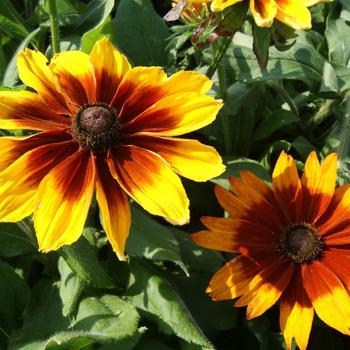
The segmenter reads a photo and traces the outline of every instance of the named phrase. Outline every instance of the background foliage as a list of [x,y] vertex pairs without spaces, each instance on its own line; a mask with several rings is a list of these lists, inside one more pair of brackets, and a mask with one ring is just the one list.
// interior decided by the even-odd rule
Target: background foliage
[[[239,175],[240,169],[249,169],[268,182],[277,155],[283,149],[294,155],[301,170],[308,153],[315,148],[322,157],[333,150],[339,151],[339,183],[350,182],[348,151],[345,146],[348,136],[344,130],[346,110],[344,100],[350,85],[350,6],[348,0],[340,0],[330,4],[321,4],[313,7],[313,29],[306,32],[296,32],[275,40],[276,47],[271,47],[266,70],[262,73],[252,48],[252,21],[246,21],[231,43],[220,68],[224,73],[224,86],[218,87],[216,73],[213,78],[216,82],[211,93],[225,100],[225,105],[215,123],[190,136],[215,146],[225,159],[228,171],[210,183],[199,183],[183,180],[191,202],[191,223],[185,227],[175,228],[148,214],[133,204],[131,233],[127,244],[128,262],[119,262],[107,243],[100,224],[96,206],[92,207],[84,235],[77,243],[56,253],[38,254],[31,220],[27,219],[17,224],[0,224],[0,348],[12,350],[93,350],[121,350],[274,349],[284,349],[285,345],[279,331],[277,306],[257,319],[245,321],[244,310],[232,308],[233,301],[213,303],[204,292],[211,275],[231,256],[203,249],[191,242],[188,234],[202,228],[199,219],[202,215],[220,216],[224,214],[213,194],[213,182],[228,187],[227,175]],[[134,65],[160,65],[170,73],[182,68],[205,71],[213,59],[221,39],[211,46],[197,51],[189,41],[194,28],[179,22],[168,25],[162,18],[171,7],[168,1],[132,0],[58,0],[58,8],[62,50],[81,49],[88,53],[97,39],[107,35],[128,57]],[[27,46],[51,55],[48,8],[43,0],[2,0],[0,6],[0,73],[1,89],[21,89],[15,62],[17,53]],[[316,320],[311,334],[310,349],[344,350],[350,347],[350,340]]]

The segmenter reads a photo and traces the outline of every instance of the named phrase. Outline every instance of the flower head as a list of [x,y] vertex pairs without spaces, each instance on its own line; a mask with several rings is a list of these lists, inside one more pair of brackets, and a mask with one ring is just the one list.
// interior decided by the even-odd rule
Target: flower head
[[[307,7],[322,2],[332,1],[330,0],[246,0],[244,1],[249,1],[249,6],[252,14],[257,25],[263,27],[270,27],[275,19],[278,20],[295,29],[307,29],[311,28],[311,16]],[[228,7],[244,0],[213,0],[211,2],[211,11],[222,11]]]
[[315,151],[310,154],[305,164],[305,170],[300,180],[292,157],[282,152],[278,160],[273,173],[272,188],[250,172],[243,171],[240,178],[230,177],[230,183],[234,194],[218,186],[215,191],[219,202],[231,216],[226,218],[203,217],[202,222],[208,229],[191,235],[194,241],[204,247],[240,254],[221,268],[212,278],[207,291],[215,301],[237,298],[235,306],[247,306],[247,318],[251,319],[260,316],[280,299],[280,325],[289,350],[294,337],[300,349],[306,349],[314,315],[314,311],[328,325],[345,334],[350,334],[350,200],[350,185],[335,188],[336,174],[336,154],[330,154],[320,166]]
[[114,250],[120,258],[124,259],[124,249],[130,226],[129,196],[152,214],[159,215],[174,224],[183,224],[189,221],[188,199],[177,173],[196,181],[205,181],[220,174],[224,169],[220,156],[213,148],[202,144],[195,140],[174,137],[191,132],[208,124],[213,121],[222,105],[221,101],[205,95],[212,83],[203,75],[188,71],[180,71],[168,77],[160,67],[139,67],[131,68],[126,58],[116,50],[106,38],[96,43],[89,55],[79,51],[70,51],[59,53],[49,62],[43,54],[27,49],[18,56],[17,64],[21,80],[36,91],[0,91],[0,127],[8,129],[23,129],[40,131],[25,137],[0,137],[0,221],[14,222],[34,213],[34,222],[40,251],[46,252],[77,241],[82,232],[92,198],[95,193],[106,234]]

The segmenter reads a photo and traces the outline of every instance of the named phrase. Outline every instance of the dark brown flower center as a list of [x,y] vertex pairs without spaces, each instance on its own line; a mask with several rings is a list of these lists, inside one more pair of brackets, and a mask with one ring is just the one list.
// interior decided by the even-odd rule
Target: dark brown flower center
[[120,126],[117,118],[116,111],[109,105],[102,103],[86,104],[80,108],[72,123],[72,133],[74,138],[82,148],[88,148],[95,152],[104,152],[111,146],[117,143],[118,139]]
[[296,224],[292,225],[286,229],[282,236],[280,244],[281,249],[284,254],[294,262],[300,264],[310,262],[315,259],[319,258],[322,252],[323,248],[322,238],[314,227],[310,224],[306,223]]

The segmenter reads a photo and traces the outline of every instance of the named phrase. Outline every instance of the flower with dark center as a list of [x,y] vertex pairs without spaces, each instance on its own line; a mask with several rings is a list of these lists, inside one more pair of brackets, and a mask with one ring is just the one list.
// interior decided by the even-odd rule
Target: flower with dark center
[[350,335],[350,190],[349,184],[335,189],[337,167],[335,154],[328,155],[321,166],[314,151],[310,154],[305,164],[305,170],[300,180],[293,158],[282,151],[273,172],[272,188],[260,179],[248,171],[242,171],[239,178],[229,178],[233,193],[217,185],[216,194],[220,203],[231,216],[226,218],[203,217],[202,221],[206,229],[192,235],[193,240],[203,247],[240,254],[221,268],[212,278],[207,289],[213,300],[237,299],[234,306],[247,306],[247,318],[251,319],[261,315],[279,300],[280,304],[280,324],[288,349],[292,348],[293,337],[301,350],[306,350],[315,312],[328,325],[345,334]]
[[106,38],[96,42],[89,56],[81,51],[67,51],[56,54],[50,62],[39,52],[27,49],[18,56],[17,62],[20,79],[36,91],[0,91],[0,127],[6,129],[23,129],[40,131],[25,137],[0,137],[0,222],[16,222],[33,213],[34,223],[40,251],[47,252],[75,242],[81,235],[94,193],[98,203],[103,226],[113,249],[120,259],[125,259],[124,249],[130,226],[129,196],[151,214],[162,216],[171,223],[180,225],[189,222],[189,202],[178,174],[196,181],[205,181],[222,173],[224,169],[221,158],[215,149],[194,140],[177,137],[205,126],[213,122],[223,102],[206,95],[212,84],[207,77],[192,71],[180,71],[168,77],[160,67],[139,67],[131,68],[126,58],[116,50]]

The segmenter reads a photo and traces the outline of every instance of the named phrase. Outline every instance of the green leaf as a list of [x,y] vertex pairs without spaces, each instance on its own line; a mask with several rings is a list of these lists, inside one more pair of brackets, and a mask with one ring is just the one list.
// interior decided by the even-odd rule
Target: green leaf
[[[9,20],[14,23],[19,27],[21,32],[28,32],[26,28],[24,19],[21,16],[16,9],[11,0],[3,0],[1,1],[0,12],[0,16],[5,17]],[[2,28],[0,29],[6,30],[6,28]]]
[[20,228],[17,224],[7,223],[0,223],[0,256],[7,257],[12,257],[24,254],[35,253],[37,250],[34,243]]
[[327,40],[329,53],[329,60],[336,63],[341,64],[345,66],[350,67],[350,27],[345,20],[339,18],[340,9],[338,5],[335,3],[328,17],[327,18],[325,36]]
[[328,62],[324,62],[323,74],[323,78],[321,86],[320,91],[321,92],[323,97],[328,98],[336,98],[339,90],[339,82],[336,71],[332,65]]
[[35,286],[33,289],[30,302],[25,311],[23,326],[20,330],[10,335],[8,350],[45,350],[45,339],[49,338],[52,334],[68,329],[69,325],[69,321],[62,315],[62,305],[59,296],[57,285],[46,279],[42,279]]
[[263,70],[265,70],[267,66],[269,56],[269,52],[271,37],[271,29],[269,28],[263,28],[256,25],[254,25],[253,36],[253,50],[254,52],[260,67]]
[[325,60],[315,48],[308,40],[307,34],[301,32],[294,46],[287,51],[281,52],[274,48],[270,48],[269,60],[266,71],[262,73],[256,59],[251,47],[250,37],[237,33],[233,40],[234,45],[228,49],[227,54],[228,62],[233,70],[237,75],[238,80],[244,82],[255,82],[258,80],[275,80],[286,79],[301,80],[305,82],[311,89],[318,90],[322,80],[323,66]]
[[68,265],[81,280],[88,285],[99,288],[113,288],[114,284],[113,282],[101,265],[97,258],[96,253],[92,247],[84,237],[81,237],[77,242],[69,246],[65,246],[60,249],[60,253]]
[[139,315],[132,305],[115,296],[107,295],[100,297],[90,297],[83,299],[79,305],[76,316],[71,323],[62,313],[62,304],[59,295],[57,285],[43,279],[34,288],[31,301],[26,311],[23,328],[11,336],[9,350],[71,350],[86,349],[86,345],[95,344],[113,343],[119,350],[128,350],[133,348],[140,335],[138,328]]
[[15,85],[18,81],[18,72],[16,64],[17,55],[27,47],[34,38],[41,30],[41,28],[38,28],[33,31],[20,43],[6,68],[3,79],[2,84],[3,85],[11,87]]
[[222,186],[227,189],[231,188],[230,187],[228,177],[231,176],[240,177],[240,170],[246,170],[250,171],[263,180],[267,182],[271,182],[271,177],[268,171],[264,168],[262,164],[255,160],[246,158],[231,159],[227,157],[224,158],[226,166],[226,171],[222,174],[214,179],[212,181]]
[[25,27],[22,26],[17,23],[12,21],[8,18],[0,14],[0,27],[2,31],[11,37],[13,37],[17,39],[21,39],[25,38],[29,34]]
[[172,277],[174,282],[178,288],[185,302],[191,313],[198,322],[201,328],[206,332],[222,331],[231,329],[237,324],[238,318],[238,309],[233,307],[232,300],[221,302],[213,302],[205,292],[210,280],[211,275],[202,275],[191,275],[191,277],[185,278],[177,276]]
[[302,136],[297,136],[292,143],[293,148],[297,151],[304,161],[307,157],[311,152],[312,151],[316,149],[316,147],[309,142],[306,138]]
[[63,315],[66,316],[70,315],[74,310],[79,299],[85,287],[85,285],[80,278],[79,279],[62,257],[58,262],[58,269],[61,275],[61,279],[59,291],[60,297],[62,301],[63,307]]
[[112,23],[108,17],[103,23],[86,33],[82,36],[81,41],[81,50],[87,53],[90,53],[95,42],[102,38],[106,36],[110,36],[110,33],[113,33],[112,24]]
[[143,211],[135,206],[132,206],[132,223],[126,247],[126,251],[131,254],[149,259],[163,261],[161,260],[173,261],[179,263],[181,260],[180,249],[179,245],[170,228],[162,225],[153,219]]
[[115,19],[113,20],[115,27],[117,45],[135,65],[141,65],[148,66],[153,65],[166,66],[168,61],[169,55],[166,49],[167,43],[166,41],[170,35],[170,33],[163,19],[158,16],[154,9],[150,0],[121,0],[118,9]]
[[165,275],[158,270],[155,266],[140,260],[130,259],[130,264],[131,276],[128,287],[125,294],[130,302],[138,308],[145,311],[145,316],[158,324],[158,326],[164,332],[174,334],[188,342],[202,346],[202,349],[214,349],[197,324],[182,300]]
[[300,119],[293,113],[284,109],[280,109],[275,111],[258,125],[254,133],[254,141],[262,140],[270,136],[274,132],[282,127],[291,123],[300,122]]
[[0,273],[1,277],[0,282],[0,299],[2,302],[0,312],[0,348],[6,348],[2,345],[7,340],[4,336],[4,331],[8,334],[15,330],[19,325],[18,319],[21,315],[29,297],[29,288],[21,277],[17,275],[11,266],[0,261]]

